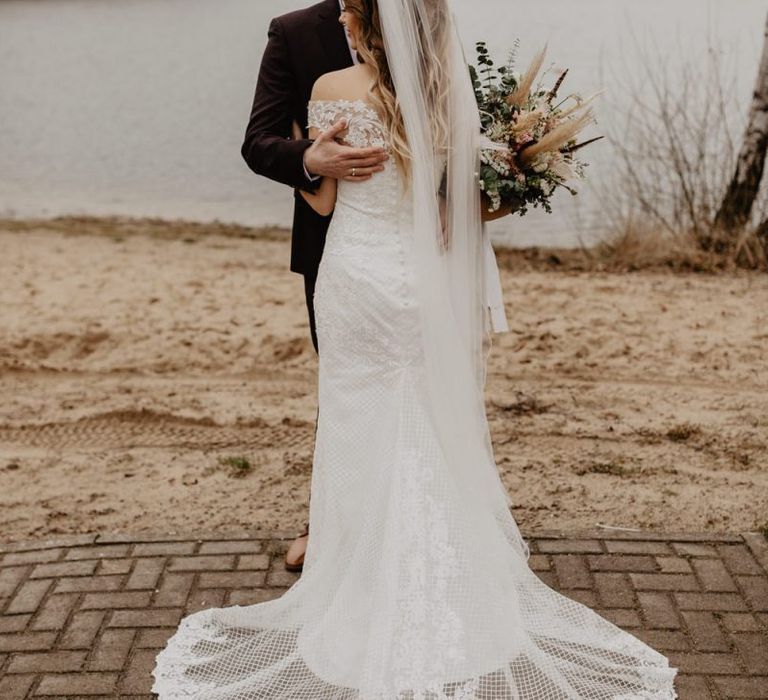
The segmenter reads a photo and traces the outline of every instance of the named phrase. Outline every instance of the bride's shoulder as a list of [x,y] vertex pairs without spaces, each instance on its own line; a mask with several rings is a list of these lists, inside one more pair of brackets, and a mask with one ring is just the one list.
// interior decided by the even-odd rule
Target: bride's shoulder
[[370,83],[370,74],[367,68],[360,64],[351,67],[327,73],[319,77],[314,84],[311,99],[317,101],[356,100],[366,96]]
[[341,119],[349,120],[349,130],[345,137],[345,142],[358,147],[377,145],[385,146],[380,119],[369,101],[369,91],[372,81],[368,73],[360,65],[323,75],[316,81],[308,107],[308,127],[325,131]]

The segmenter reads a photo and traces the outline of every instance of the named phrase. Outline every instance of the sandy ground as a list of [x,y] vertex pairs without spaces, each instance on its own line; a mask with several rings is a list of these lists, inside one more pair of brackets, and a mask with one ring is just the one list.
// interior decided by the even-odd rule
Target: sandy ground
[[[308,337],[301,278],[289,272],[286,234],[180,224],[76,220],[49,224],[0,222],[0,540],[92,531],[208,531],[263,527],[284,530],[298,529],[307,517],[316,399],[316,360]],[[768,522],[768,276],[756,274],[706,275],[653,272],[624,274],[544,269],[516,255],[504,256],[503,282],[512,332],[496,338],[488,383],[488,408],[501,475],[516,503],[515,516],[524,529],[584,529],[600,525],[673,531],[744,531]],[[226,457],[243,457],[249,461],[228,465]]]

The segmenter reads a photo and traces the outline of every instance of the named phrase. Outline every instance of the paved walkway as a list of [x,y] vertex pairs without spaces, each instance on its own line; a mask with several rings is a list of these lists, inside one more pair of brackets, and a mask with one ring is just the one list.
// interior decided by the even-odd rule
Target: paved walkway
[[[279,596],[296,578],[283,569],[283,554],[294,533],[256,532],[209,536],[88,535],[0,546],[0,699],[45,698],[149,698],[154,657],[184,614],[205,607],[258,602]],[[681,700],[768,698],[768,543],[761,535],[727,536],[678,536],[598,532],[565,537],[556,533],[538,533],[529,538],[532,552],[531,565],[548,584],[591,607],[671,657],[681,671],[678,687]]]

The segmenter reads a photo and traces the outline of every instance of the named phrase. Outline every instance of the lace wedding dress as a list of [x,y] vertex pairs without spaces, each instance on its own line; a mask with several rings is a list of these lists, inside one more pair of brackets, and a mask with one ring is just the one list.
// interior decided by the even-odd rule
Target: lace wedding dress
[[[302,577],[280,598],[254,605],[204,610],[188,616],[158,656],[153,690],[163,699],[192,698],[203,700],[537,700],[675,699],[672,670],[663,656],[585,607],[546,587],[527,566],[527,550],[508,510],[492,513],[469,507],[462,491],[449,475],[426,401],[417,304],[412,289],[416,272],[407,262],[405,242],[412,233],[412,212],[392,158],[383,171],[364,183],[341,182],[317,282],[315,301],[319,347],[319,413],[310,500],[310,536]],[[353,146],[389,146],[380,120],[368,102],[317,101],[310,103],[310,125],[324,130],[343,116],[350,120],[346,141]]]

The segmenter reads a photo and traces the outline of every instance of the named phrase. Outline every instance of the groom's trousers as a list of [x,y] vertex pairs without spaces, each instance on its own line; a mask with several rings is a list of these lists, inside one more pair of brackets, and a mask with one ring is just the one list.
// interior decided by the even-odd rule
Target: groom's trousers
[[306,303],[309,317],[310,331],[313,345],[317,354],[318,351],[318,346],[314,308],[314,303],[313,299],[317,275],[305,274],[304,277],[304,282]]

